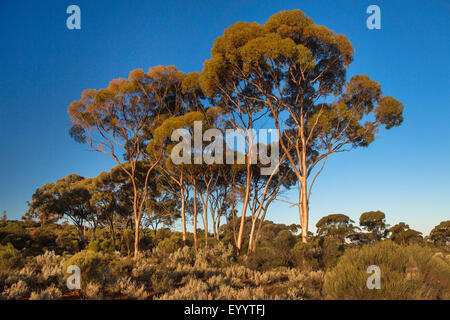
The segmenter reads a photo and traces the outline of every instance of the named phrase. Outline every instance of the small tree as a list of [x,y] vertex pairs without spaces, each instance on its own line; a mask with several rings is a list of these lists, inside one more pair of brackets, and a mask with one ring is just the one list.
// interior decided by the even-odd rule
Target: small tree
[[334,237],[344,242],[346,238],[352,236],[355,232],[357,228],[353,225],[354,221],[347,216],[343,214],[331,214],[320,219],[316,225],[317,231],[318,236],[323,237]]
[[435,244],[440,245],[448,245],[450,241],[450,220],[446,220],[448,221],[443,221],[438,225],[433,228],[430,233],[430,238]]
[[400,222],[389,229],[390,233],[391,233],[390,238],[393,241],[404,246],[408,245],[409,244],[413,241],[422,239],[422,233],[418,231],[409,228],[409,225],[405,224],[404,222]]
[[49,221],[50,216],[54,221],[62,218],[66,218],[72,222],[77,229],[79,238],[82,244],[85,244],[85,225],[88,220],[92,218],[93,211],[90,204],[91,194],[88,187],[87,180],[83,177],[75,174],[71,174],[66,177],[58,180],[54,183],[46,184],[37,190],[33,196],[32,200],[29,204],[28,217],[37,217],[43,226]]
[[371,233],[372,240],[380,240],[386,237],[389,233],[388,226],[385,222],[385,214],[380,211],[370,211],[364,213],[360,216],[359,223],[361,227]]
[[7,212],[5,209],[3,212],[2,220],[3,222],[7,222]]
[[36,220],[40,223],[42,228],[49,223],[55,222],[59,219],[60,215],[56,211],[53,200],[54,200],[51,190],[53,189],[54,185],[53,183],[49,183],[36,190],[32,197],[31,201],[27,201],[28,209],[22,219],[26,221],[31,221]]

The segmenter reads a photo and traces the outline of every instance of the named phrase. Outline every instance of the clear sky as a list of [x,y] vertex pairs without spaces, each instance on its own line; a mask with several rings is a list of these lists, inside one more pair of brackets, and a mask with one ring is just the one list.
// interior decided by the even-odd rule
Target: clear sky
[[[114,165],[105,155],[96,153],[70,139],[68,132],[70,127],[67,108],[71,101],[78,100],[83,89],[106,87],[111,79],[128,76],[130,70],[158,65],[175,65],[184,72],[200,71],[204,60],[210,58],[210,50],[216,37],[222,34],[225,28],[238,21],[263,23],[273,14],[281,10],[301,9],[316,22],[348,36],[355,49],[354,61],[347,75],[366,74],[382,84],[383,92],[402,101],[405,107],[403,124],[398,128],[380,132],[379,138],[369,147],[336,156],[330,160],[315,186],[311,199],[311,227],[323,216],[332,213],[344,213],[356,220],[363,211],[384,210],[391,225],[403,221],[426,234],[441,221],[450,219],[450,110],[449,105],[450,5],[447,0],[414,1],[348,0],[269,1],[263,0],[227,1],[202,0],[128,1],[97,0],[45,1],[2,0],[0,4],[0,152],[0,211],[7,210],[9,219],[19,219],[27,209],[26,202],[38,187],[72,173],[93,177]],[[278,202],[273,206],[267,218],[282,223],[299,223],[297,209]],[[66,7],[76,3],[81,9],[81,30],[68,30],[66,26]],[[381,9],[381,30],[366,29],[367,7],[376,3]]]

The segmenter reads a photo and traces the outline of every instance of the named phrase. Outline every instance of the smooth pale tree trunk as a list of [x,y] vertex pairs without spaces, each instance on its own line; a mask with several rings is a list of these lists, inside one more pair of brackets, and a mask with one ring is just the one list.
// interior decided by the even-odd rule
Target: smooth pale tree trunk
[[134,255],[135,259],[137,259],[139,255],[139,224],[140,223],[136,222],[135,229],[134,250]]
[[250,234],[248,250],[248,253],[253,252],[256,247],[254,241],[255,241],[254,237],[256,226],[256,219],[254,220],[252,220],[252,222]]
[[237,254],[239,254],[242,246],[243,236],[245,224],[245,220],[246,212],[249,200],[250,186],[250,184],[252,176],[250,170],[250,159],[248,156],[247,162],[248,160],[247,169],[247,177],[246,192],[243,204],[243,209],[242,209],[240,225],[238,236],[238,240],[236,246]]
[[185,201],[184,190],[183,185],[180,190],[181,192],[181,209],[182,227],[182,237],[184,245],[186,245],[186,227],[185,208]]
[[208,212],[207,207],[208,206],[204,205],[204,221],[205,237],[205,248],[207,248],[208,244]]
[[194,219],[193,223],[194,227],[193,235],[194,239],[194,249],[197,250],[198,248],[197,228],[197,206],[196,197],[197,193],[195,185],[194,186],[194,200],[193,198],[194,204],[194,215],[193,219]]
[[308,242],[308,227],[309,213],[309,209],[307,195],[307,188],[306,179],[303,180],[301,184],[300,195],[300,200],[299,211],[301,224],[302,240],[303,244]]
[[216,229],[217,230],[216,235],[216,239],[219,240],[220,240],[219,236],[220,220],[220,216],[218,216],[218,219]]
[[233,234],[233,238],[235,242],[236,243],[237,243],[236,226],[235,206],[235,199],[234,182],[234,178],[232,181],[232,187],[231,185],[232,191],[232,195],[231,193],[232,199],[232,222]]

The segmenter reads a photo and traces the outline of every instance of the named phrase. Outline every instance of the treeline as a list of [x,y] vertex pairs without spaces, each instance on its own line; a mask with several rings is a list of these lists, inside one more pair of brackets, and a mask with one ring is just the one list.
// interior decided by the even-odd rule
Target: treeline
[[[76,190],[69,188],[57,198],[49,194],[37,193],[41,198],[34,196],[30,205],[35,207],[22,218],[26,221],[4,221],[0,231],[0,244],[12,243],[18,250],[31,249],[35,254],[50,250],[62,253],[66,252],[74,254],[87,246],[98,246],[102,243],[113,251],[119,250],[123,255],[130,255],[135,241],[129,210],[129,204],[119,199],[127,199],[127,193],[121,195],[121,188],[112,188],[116,191],[109,194],[107,203],[98,200],[98,190],[91,187],[98,186],[98,179],[104,179],[109,175],[103,172],[99,177],[86,179],[77,176]],[[429,235],[423,236],[421,232],[411,229],[408,224],[401,222],[393,226],[387,225],[385,214],[379,210],[362,213],[357,224],[345,214],[330,214],[320,219],[316,225],[317,233],[309,233],[309,245],[301,242],[301,226],[296,224],[289,225],[275,224],[268,220],[258,220],[258,242],[262,244],[263,250],[281,241],[281,245],[273,256],[276,261],[284,249],[292,249],[297,242],[310,250],[316,245],[325,241],[328,248],[331,243],[336,252],[331,253],[337,257],[343,252],[345,246],[358,246],[388,239],[402,246],[413,244],[428,244],[438,247],[448,246],[450,239],[450,221],[443,221],[432,229]],[[195,249],[208,246],[208,241],[214,245],[219,242],[225,245],[235,246],[237,229],[236,221],[230,211],[224,214],[223,224],[218,223],[214,233],[208,232],[204,229],[195,229],[191,232],[172,232],[173,225],[180,218],[176,199],[166,199],[163,203],[145,208],[139,239],[139,247],[144,250],[152,250],[160,245],[171,252],[184,246],[191,246]],[[251,241],[252,217],[247,217],[243,234],[243,245],[248,247]],[[74,210],[73,203],[68,200],[75,194],[84,199],[83,203]],[[39,218],[40,222],[33,222],[32,212],[43,212],[43,208],[52,209]],[[48,191],[68,181],[62,178],[54,185],[41,188]],[[42,198],[54,200],[53,204],[38,202]],[[65,217],[70,223],[57,224],[56,222]],[[67,208],[59,214],[50,213],[59,208]],[[191,202],[187,206],[186,213],[192,213]],[[248,253],[255,254],[256,249]]]
[[[95,229],[97,224],[107,220],[113,234],[117,218],[134,229],[134,255],[138,256],[140,228],[147,223],[164,223],[180,216],[183,240],[187,241],[186,225],[189,213],[194,226],[194,247],[198,246],[197,224],[200,216],[206,234],[211,227],[216,238],[220,236],[220,225],[223,218],[233,225],[234,244],[238,253],[242,251],[246,223],[250,224],[248,251],[253,252],[257,245],[262,225],[270,206],[282,192],[292,188],[297,188],[298,199],[289,202],[298,207],[302,241],[308,242],[309,201],[313,185],[330,157],[335,153],[366,146],[373,142],[380,129],[390,129],[402,123],[403,103],[381,92],[381,85],[365,75],[357,75],[346,81],[346,70],[353,60],[353,48],[347,37],[315,23],[300,10],[279,12],[268,19],[265,24],[237,22],[216,39],[211,51],[212,58],[205,61],[201,72],[183,73],[174,66],[156,66],[145,72],[140,69],[131,71],[128,78],[114,79],[103,90],[88,89],[82,92],[80,100],[72,102],[68,108],[72,126],[70,133],[74,139],[109,157],[117,163],[116,168],[92,180],[72,175],[37,190],[30,205],[29,217],[39,217],[43,223],[53,217],[68,217],[77,227],[82,239],[85,222]],[[272,127],[277,142],[264,145],[253,132],[268,126]],[[178,136],[172,141],[174,129],[183,129],[192,139],[197,133],[196,122],[201,122],[200,134],[204,139],[197,144]],[[241,150],[222,138],[226,130],[237,130],[243,133]],[[179,155],[179,138],[188,146],[188,153]],[[230,151],[234,165],[224,164],[230,155],[225,150]],[[215,129],[216,134],[204,135],[210,129]],[[174,153],[183,161],[174,161]],[[261,158],[268,161],[252,161]]]

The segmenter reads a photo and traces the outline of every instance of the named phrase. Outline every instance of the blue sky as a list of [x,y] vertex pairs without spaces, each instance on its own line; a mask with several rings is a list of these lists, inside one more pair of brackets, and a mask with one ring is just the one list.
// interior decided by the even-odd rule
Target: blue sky
[[[283,1],[248,0],[244,1],[81,1],[17,1],[1,0],[0,5],[0,138],[0,211],[7,210],[10,219],[19,219],[26,210],[26,204],[37,187],[72,173],[93,177],[114,165],[106,157],[74,142],[68,135],[69,123],[67,108],[71,101],[77,100],[84,89],[106,87],[111,79],[128,76],[130,70],[158,65],[175,65],[184,72],[200,71],[204,60],[209,58],[213,42],[228,26],[237,21],[264,23],[271,15],[281,10],[300,9],[315,21],[348,36],[355,49],[355,59],[347,75],[366,74],[382,84],[383,92],[402,101],[405,107],[403,126],[382,133],[370,147],[338,155],[331,159],[315,186],[311,199],[311,227],[323,216],[332,213],[344,213],[356,220],[363,211],[384,210],[391,225],[405,220],[412,228],[427,233],[441,221],[450,219],[450,156],[449,103],[450,5],[446,0],[412,1],[347,0]],[[295,223],[299,221],[297,209],[278,202],[272,208],[267,218],[278,222]],[[68,30],[66,26],[66,7],[76,3],[81,9],[82,30]],[[381,30],[367,30],[366,25],[366,7],[376,3],[381,9]]]

